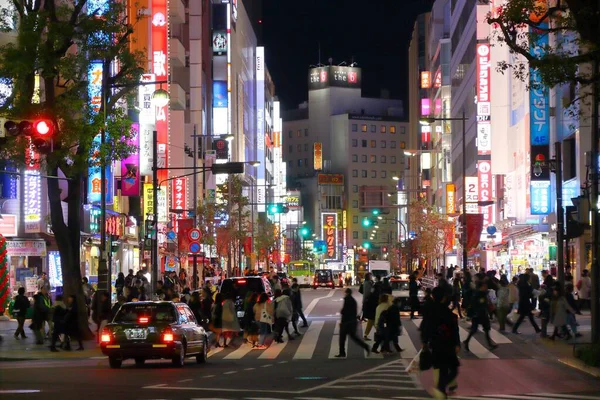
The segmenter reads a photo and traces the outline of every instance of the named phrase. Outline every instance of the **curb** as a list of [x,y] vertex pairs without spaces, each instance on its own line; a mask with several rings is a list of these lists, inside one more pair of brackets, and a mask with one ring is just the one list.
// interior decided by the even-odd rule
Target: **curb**
[[560,358],[557,360],[561,363],[597,378],[600,378],[600,368],[589,366],[582,361],[572,358]]

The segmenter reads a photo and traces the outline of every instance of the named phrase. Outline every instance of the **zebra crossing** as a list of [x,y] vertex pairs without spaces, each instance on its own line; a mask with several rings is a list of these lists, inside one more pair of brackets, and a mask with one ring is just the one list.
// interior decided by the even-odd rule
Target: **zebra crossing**
[[[300,360],[323,359],[335,359],[335,355],[339,354],[339,340],[340,330],[338,321],[316,319],[309,321],[309,327],[303,331],[301,336],[297,336],[290,342],[284,333],[284,343],[272,342],[266,350],[254,350],[251,345],[243,344],[241,338],[236,338],[228,348],[213,348],[209,353],[209,357],[214,360],[233,360],[248,359],[271,360]],[[383,354],[368,354],[357,344],[348,339],[345,347],[347,358],[353,359],[357,358],[380,359],[391,357],[398,357],[402,359],[413,359],[417,354],[421,346],[419,328],[421,319],[410,320],[406,319],[403,323],[403,333],[399,338],[399,345],[404,351],[399,355],[384,356]],[[502,357],[490,350],[484,344],[484,334],[478,334],[470,340],[470,353],[461,353],[461,358],[498,359]],[[501,346],[512,344],[511,339],[493,328],[490,335],[494,341]],[[461,340],[465,340],[469,332],[465,327],[459,326]],[[366,327],[366,323],[359,324],[359,337],[363,337]],[[366,343],[372,346],[373,340]]]

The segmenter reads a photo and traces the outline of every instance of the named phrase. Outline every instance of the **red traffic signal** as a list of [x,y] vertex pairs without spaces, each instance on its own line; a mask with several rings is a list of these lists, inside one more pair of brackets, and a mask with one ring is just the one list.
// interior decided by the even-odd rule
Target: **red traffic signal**
[[19,136],[31,137],[31,142],[38,152],[42,154],[48,154],[52,149],[52,137],[54,133],[54,123],[50,120],[42,119],[32,121],[26,120],[17,121],[11,120],[4,122],[4,128],[8,136],[16,137]]
[[34,133],[35,135],[44,136],[51,136],[53,133],[53,126],[52,122],[45,120],[38,120],[33,123],[33,127]]

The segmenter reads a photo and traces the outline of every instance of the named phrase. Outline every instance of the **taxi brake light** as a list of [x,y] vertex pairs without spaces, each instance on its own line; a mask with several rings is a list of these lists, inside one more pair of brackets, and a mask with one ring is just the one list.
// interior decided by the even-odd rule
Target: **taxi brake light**
[[241,279],[236,281],[238,282],[236,283],[241,284],[245,284],[247,282],[246,279]]
[[147,317],[140,317],[139,319],[139,323],[141,324],[145,324],[149,322],[149,318]]
[[105,329],[106,330],[103,330],[101,334],[100,341],[102,343],[110,343],[111,341],[111,335],[109,331]]
[[174,341],[174,336],[173,331],[169,328],[164,331],[163,330],[162,338],[163,342],[169,343]]

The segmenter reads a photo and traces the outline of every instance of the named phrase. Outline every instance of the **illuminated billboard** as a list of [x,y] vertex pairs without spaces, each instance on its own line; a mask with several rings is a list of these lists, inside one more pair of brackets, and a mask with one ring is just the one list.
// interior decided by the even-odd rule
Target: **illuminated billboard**
[[324,260],[338,260],[338,236],[337,232],[338,218],[338,213],[325,213],[321,213],[322,231],[322,238],[325,242],[326,247]]
[[478,155],[491,155],[491,84],[490,44],[477,44],[477,83],[476,88],[477,92],[477,147]]
[[325,67],[310,68],[309,73],[308,82],[309,90],[315,90],[330,87],[355,88],[361,89],[361,68],[338,66],[327,66]]

